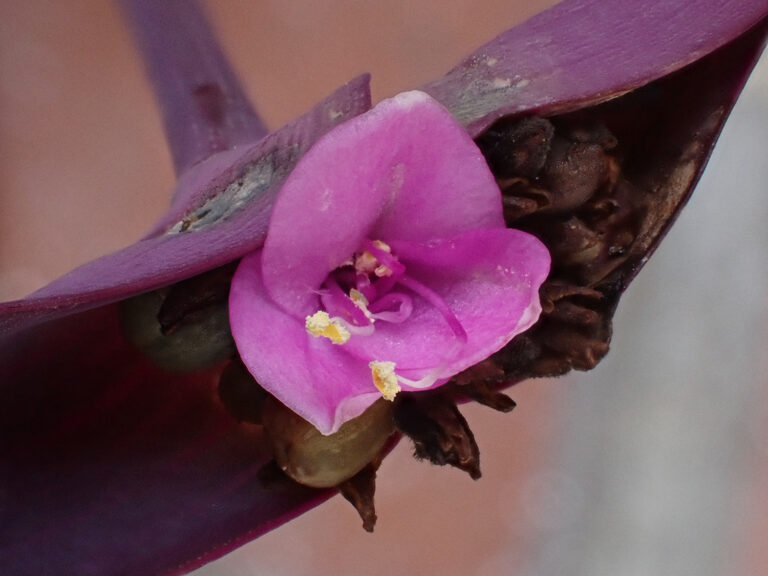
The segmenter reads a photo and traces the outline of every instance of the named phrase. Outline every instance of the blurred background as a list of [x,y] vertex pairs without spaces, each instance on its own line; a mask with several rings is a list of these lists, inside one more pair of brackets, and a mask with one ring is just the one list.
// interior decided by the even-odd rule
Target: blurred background
[[[763,59],[738,103],[690,205],[619,305],[611,354],[594,372],[522,383],[510,391],[520,406],[509,416],[471,405],[463,409],[481,448],[484,477],[475,483],[464,474],[413,461],[406,441],[384,462],[379,474],[377,501],[379,522],[373,535],[364,533],[354,510],[339,497],[194,573],[198,576],[378,575],[423,573],[440,575],[735,576],[768,573],[768,400],[768,162],[768,60]],[[88,0],[1,0],[0,5],[0,301],[20,297],[79,264],[135,241],[165,208],[174,178],[152,96],[124,25],[111,2]],[[209,14],[248,91],[271,128],[287,122],[359,72],[373,73],[374,101],[416,86],[445,73],[473,48],[555,2],[499,0],[329,0],[313,3],[297,0],[222,0],[208,3]]]

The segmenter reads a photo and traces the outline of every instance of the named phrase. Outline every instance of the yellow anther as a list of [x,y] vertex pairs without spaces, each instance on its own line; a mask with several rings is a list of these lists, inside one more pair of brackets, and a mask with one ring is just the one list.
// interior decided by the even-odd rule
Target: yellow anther
[[386,361],[372,361],[368,364],[372,372],[373,383],[382,394],[383,398],[389,401],[393,401],[397,393],[401,391],[395,372],[395,363]]
[[342,344],[346,342],[350,339],[350,332],[335,318],[331,318],[326,311],[319,311],[314,314],[306,317],[305,326],[308,333],[316,337],[324,337],[329,339],[335,344]]
[[369,274],[373,272],[378,265],[378,261],[376,257],[368,251],[364,251],[364,252],[356,256],[354,265],[355,271],[359,274]]
[[[384,277],[391,276],[393,272],[390,268],[384,265],[380,265],[375,268],[374,273],[377,277]],[[391,254],[391,246],[380,240],[376,240],[372,242],[377,248],[387,253]]]
[[380,277],[385,277],[390,276],[394,273],[393,272],[390,268],[384,265],[379,265],[381,266],[376,267],[374,271],[375,276]]
[[363,309],[368,306],[369,302],[368,300],[362,292],[354,288],[349,291],[349,296],[355,305]]
[[376,240],[372,242],[376,247],[385,252],[390,253],[391,253],[391,247],[387,244],[384,242],[380,240]]
[[[366,250],[355,257],[354,267],[358,274],[369,274],[373,273],[378,277],[389,276],[392,274],[392,270],[384,265],[380,265],[378,260],[371,252]],[[380,250],[387,253],[391,253],[391,246],[380,240],[376,240],[372,243]]]

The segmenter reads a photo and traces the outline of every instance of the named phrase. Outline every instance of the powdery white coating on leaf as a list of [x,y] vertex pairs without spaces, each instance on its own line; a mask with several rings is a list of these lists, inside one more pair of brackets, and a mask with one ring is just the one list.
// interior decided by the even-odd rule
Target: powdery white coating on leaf
[[[380,398],[370,366],[393,366],[402,390],[420,390],[442,385],[455,374],[488,357],[537,320],[540,310],[538,290],[548,273],[550,260],[546,248],[534,236],[504,227],[500,192],[478,148],[459,124],[442,106],[422,92],[408,92],[383,102],[370,111],[326,134],[299,162],[277,197],[264,248],[243,259],[234,277],[230,294],[230,323],[243,362],[264,388],[327,435]],[[370,302],[372,323],[365,332],[347,323],[353,335],[341,344],[307,331],[307,321],[334,299],[327,295],[342,265],[357,279],[370,274],[375,286],[385,286],[389,304],[378,319],[376,313],[384,300]],[[353,270],[354,255],[373,259],[370,271]],[[337,286],[341,299],[354,309],[354,302]]]

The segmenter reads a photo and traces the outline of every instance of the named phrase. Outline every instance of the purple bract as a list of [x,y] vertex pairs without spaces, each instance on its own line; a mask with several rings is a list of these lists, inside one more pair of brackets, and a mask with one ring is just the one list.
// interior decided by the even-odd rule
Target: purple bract
[[230,323],[242,360],[263,387],[326,434],[335,432],[343,423],[359,415],[381,395],[391,400],[398,391],[432,388],[489,356],[534,323],[541,311],[537,291],[549,272],[550,259],[546,247],[532,235],[504,227],[500,191],[479,150],[463,128],[443,107],[422,92],[408,92],[386,101],[322,137],[297,165],[277,198],[264,248],[244,258],[234,278],[230,298]]

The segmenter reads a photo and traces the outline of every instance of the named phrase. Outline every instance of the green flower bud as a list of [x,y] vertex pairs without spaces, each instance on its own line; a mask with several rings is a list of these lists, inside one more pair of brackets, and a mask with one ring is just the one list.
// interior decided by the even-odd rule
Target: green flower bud
[[121,323],[123,335],[147,357],[153,364],[171,371],[185,372],[198,370],[215,365],[236,354],[235,347],[230,331],[228,317],[228,308],[225,300],[187,314],[182,321],[170,331],[163,332],[158,316],[169,289],[162,290],[146,293],[122,302],[120,306]]
[[285,473],[297,482],[311,487],[324,488],[336,486],[355,475],[378,455],[393,432],[392,403],[382,400],[377,401],[360,416],[344,423],[336,433],[327,436],[322,434],[312,425],[271,397],[265,405],[262,417],[276,462]]

